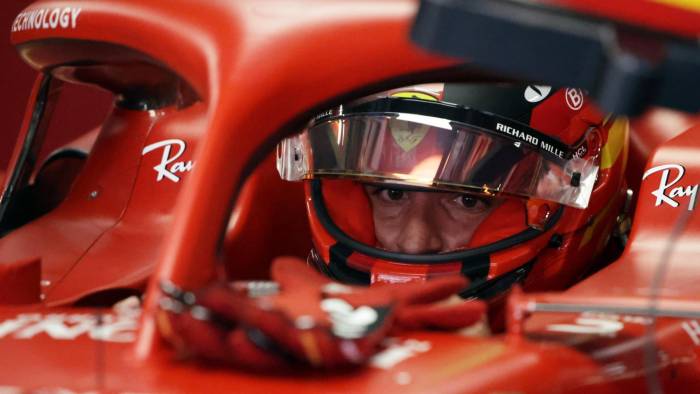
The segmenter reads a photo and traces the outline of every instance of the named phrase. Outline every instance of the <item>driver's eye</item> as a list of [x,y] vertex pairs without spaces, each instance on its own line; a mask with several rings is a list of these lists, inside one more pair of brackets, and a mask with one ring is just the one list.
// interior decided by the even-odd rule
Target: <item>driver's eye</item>
[[471,196],[466,195],[462,195],[461,198],[460,203],[463,207],[468,208],[472,208],[476,206],[479,202],[479,200],[478,199]]
[[397,201],[402,199],[405,193],[401,190],[393,189],[385,189],[383,194],[385,194],[388,199],[393,201]]
[[409,199],[409,192],[401,189],[395,188],[389,188],[378,186],[373,186],[369,185],[371,186],[366,186],[367,193],[373,198],[384,203],[393,204],[401,204]]
[[453,198],[452,202],[453,201],[461,207],[467,209],[471,211],[480,211],[486,209],[491,205],[491,201],[487,199],[467,194],[461,194]]

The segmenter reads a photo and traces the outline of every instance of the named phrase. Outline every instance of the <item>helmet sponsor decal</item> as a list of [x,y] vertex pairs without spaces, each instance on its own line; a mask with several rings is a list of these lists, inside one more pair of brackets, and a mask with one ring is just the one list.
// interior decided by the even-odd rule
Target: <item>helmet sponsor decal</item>
[[[180,177],[175,174],[191,171],[195,163],[191,160],[187,161],[177,161],[184,153],[186,149],[186,145],[185,141],[178,139],[167,139],[151,144],[145,147],[141,153],[144,155],[158,149],[162,148],[161,162],[152,168],[157,172],[156,181],[159,182],[166,178],[176,183],[180,181]],[[178,151],[171,155],[174,146]]]
[[[601,143],[602,137],[599,129],[594,127],[589,127],[589,129],[579,143],[574,145],[572,151],[572,158],[579,159],[591,156],[598,156],[602,148]],[[607,146],[609,147],[615,143],[617,139],[608,137]],[[616,131],[620,131],[617,127]]]
[[565,92],[565,96],[567,105],[573,110],[578,110],[582,108],[584,101],[584,97],[582,91],[579,89],[567,88]]
[[496,122],[495,130],[504,134],[506,134],[548,152],[561,158],[565,158],[567,153],[563,150],[549,142],[542,140],[542,141],[537,137],[511,126],[498,122]]
[[528,85],[525,90],[524,95],[525,100],[531,103],[535,103],[539,102],[543,100],[548,96],[552,89],[551,86],[541,85]]
[[588,152],[588,146],[587,141],[584,140],[580,145],[575,148],[574,152],[572,157],[577,159],[585,157]]
[[537,147],[539,143],[539,138],[531,135],[516,128],[497,122],[496,125],[496,130],[503,133],[514,137],[530,144]]
[[643,176],[643,180],[653,174],[659,172],[661,175],[658,188],[650,193],[656,197],[655,206],[659,206],[663,203],[675,208],[681,204],[676,200],[684,197],[689,198],[688,206],[687,210],[693,210],[696,202],[698,188],[698,184],[692,185],[671,187],[681,181],[685,174],[685,169],[683,165],[677,164],[666,164],[653,167],[646,171]]
[[52,7],[50,8],[41,8],[24,11],[18,14],[11,27],[11,32],[17,32],[31,30],[45,30],[66,29],[76,29],[79,16],[82,10],[80,7]]

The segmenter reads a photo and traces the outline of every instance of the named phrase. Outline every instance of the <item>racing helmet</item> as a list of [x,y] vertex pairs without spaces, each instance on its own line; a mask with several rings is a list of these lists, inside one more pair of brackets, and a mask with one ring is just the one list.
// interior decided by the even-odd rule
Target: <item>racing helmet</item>
[[[616,119],[601,113],[580,89],[509,83],[433,83],[400,88],[366,97],[317,115],[303,132],[282,141],[277,148],[277,168],[283,180],[305,180],[306,205],[314,244],[308,262],[333,279],[352,284],[392,283],[421,280],[436,276],[460,274],[470,278],[469,287],[460,294],[464,297],[492,298],[522,281],[526,289],[554,289],[567,287],[584,273],[590,260],[603,250],[624,200],[623,174],[626,160],[628,127],[626,119]],[[442,192],[462,196],[461,205],[477,212],[470,216],[472,231],[460,246],[449,249],[391,249],[382,244],[373,210],[373,193],[392,191],[391,200],[407,191]]]

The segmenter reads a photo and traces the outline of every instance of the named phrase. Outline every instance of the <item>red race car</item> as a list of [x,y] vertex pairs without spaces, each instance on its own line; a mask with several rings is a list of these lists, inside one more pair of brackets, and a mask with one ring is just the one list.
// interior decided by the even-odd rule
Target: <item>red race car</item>
[[[9,392],[287,392],[617,392],[622,391],[685,392],[698,390],[699,302],[694,282],[698,224],[694,214],[700,168],[696,158],[696,124],[700,18],[697,8],[684,2],[620,1],[603,6],[591,1],[422,2],[404,1],[266,1],[56,1],[37,1],[18,14],[10,27],[12,40],[23,60],[38,72],[0,197],[0,298],[0,389]],[[488,285],[500,296],[490,317],[493,335],[468,337],[444,330],[408,329],[386,340],[364,366],[348,370],[253,371],[182,358],[163,338],[163,300],[189,297],[179,289],[199,289],[214,282],[267,279],[272,259],[284,255],[305,258],[313,245],[318,268],[340,277],[331,257],[337,232],[312,215],[308,226],[304,204],[312,204],[313,186],[281,181],[274,167],[283,158],[298,159],[296,149],[321,150],[315,143],[295,145],[293,134],[325,125],[328,109],[343,106],[352,119],[370,119],[380,105],[405,105],[429,114],[445,111],[479,127],[510,135],[510,147],[543,147],[544,153],[527,148],[518,165],[547,156],[547,168],[533,189],[472,180],[466,186],[486,194],[527,196],[527,216],[537,233],[529,245],[568,251],[550,258],[550,265],[534,265],[526,247],[515,266],[513,249],[488,249],[486,264],[471,272],[445,258],[440,269],[411,266],[410,274],[421,278],[456,271],[469,278],[468,299]],[[606,111],[635,116],[629,129],[624,118],[601,117],[605,138],[587,140],[586,150],[494,117],[493,113],[439,105],[446,96],[395,89],[433,82],[515,81],[546,81],[524,85],[527,102],[545,102],[547,83],[581,88],[561,90],[560,96],[572,111],[582,111],[584,89]],[[86,85],[110,92],[115,99],[101,126],[37,163],[47,133],[61,133],[61,125],[50,121],[66,84]],[[365,280],[390,283],[399,274],[385,262],[400,256],[360,248],[342,255],[350,268],[372,256]],[[541,187],[555,169],[568,176],[565,191],[589,186],[590,204],[575,192],[554,197]],[[431,130],[411,128],[392,135],[406,152],[431,138]],[[553,225],[561,217],[577,231],[555,237]],[[402,127],[428,121],[421,115],[403,119]],[[596,172],[584,165],[596,145]],[[300,178],[317,176],[325,167],[317,164]],[[474,136],[483,131],[463,128],[460,135]],[[365,100],[378,92],[391,92],[375,101]],[[507,292],[517,282],[525,289]],[[542,168],[529,165],[530,175]],[[330,135],[342,141],[336,128]]]

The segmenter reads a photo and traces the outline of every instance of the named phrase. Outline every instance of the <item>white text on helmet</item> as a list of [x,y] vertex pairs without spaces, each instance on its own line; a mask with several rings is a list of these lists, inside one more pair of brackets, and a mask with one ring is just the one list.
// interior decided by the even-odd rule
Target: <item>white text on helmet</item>
[[532,145],[537,146],[544,150],[562,158],[565,156],[565,152],[548,143],[544,141],[540,142],[538,138],[515,128],[505,125],[501,123],[497,123],[496,126],[497,131],[499,131],[519,139]]
[[540,148],[560,157],[560,158],[564,158],[565,153],[563,151],[544,141],[543,140],[540,144]]
[[532,145],[536,146],[540,143],[538,138],[514,128],[497,122],[496,129],[499,131],[504,133],[515,137]]

